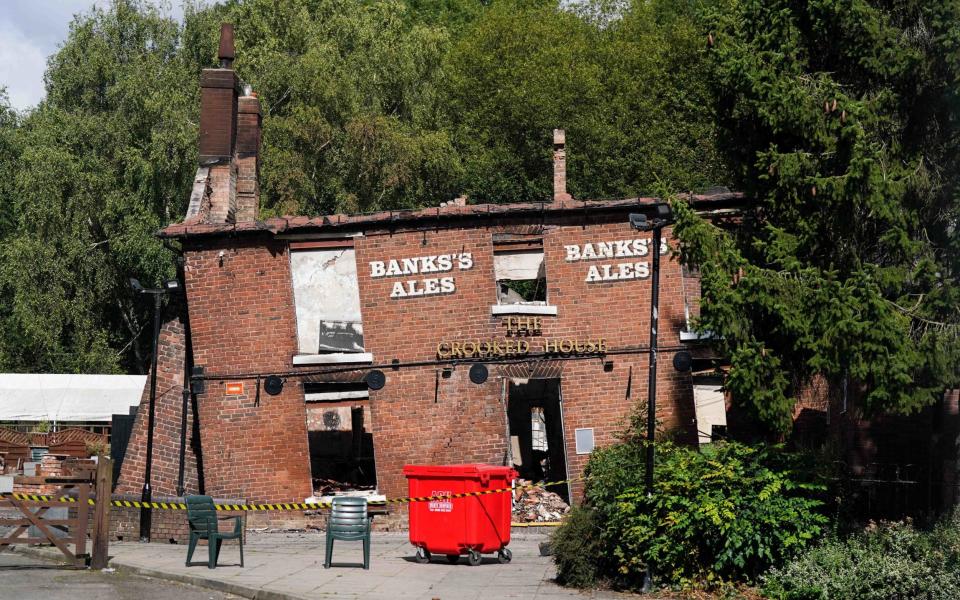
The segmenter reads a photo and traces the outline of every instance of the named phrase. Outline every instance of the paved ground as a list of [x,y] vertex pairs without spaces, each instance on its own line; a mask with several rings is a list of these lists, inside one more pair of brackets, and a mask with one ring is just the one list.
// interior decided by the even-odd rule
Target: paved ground
[[232,595],[197,587],[118,572],[104,573],[73,569],[47,560],[5,552],[0,555],[0,598],[15,600],[141,600],[153,598],[175,598],[179,600],[222,600],[238,598]]
[[[323,532],[251,534],[245,549],[246,568],[238,568],[239,556],[236,542],[225,542],[221,555],[221,566],[212,571],[203,566],[184,567],[186,548],[182,545],[119,543],[111,545],[112,564],[130,572],[198,585],[251,598],[333,598],[459,600],[500,598],[555,599],[616,598],[619,594],[605,593],[583,594],[563,588],[552,582],[555,572],[550,558],[540,556],[538,544],[546,538],[541,535],[520,535],[512,540],[513,562],[499,565],[494,555],[485,556],[482,564],[471,568],[463,558],[458,565],[449,565],[443,555],[429,565],[414,562],[414,551],[404,534],[375,533],[371,551],[371,570],[363,571],[361,543],[337,542],[334,553],[334,568],[323,569]],[[200,547],[194,557],[195,561],[204,559],[206,548]],[[137,600],[164,596],[144,595]]]

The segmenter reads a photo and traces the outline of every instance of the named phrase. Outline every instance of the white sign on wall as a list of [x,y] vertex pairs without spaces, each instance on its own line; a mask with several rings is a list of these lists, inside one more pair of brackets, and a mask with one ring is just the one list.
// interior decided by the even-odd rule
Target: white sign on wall
[[[606,242],[597,242],[578,245],[565,245],[566,262],[596,261],[613,259],[646,257],[650,252],[651,239],[629,239]],[[650,277],[650,268],[647,260],[642,261],[629,261],[589,265],[585,279],[586,283],[605,282],[638,279],[644,279]],[[668,250],[667,242],[664,238],[661,242],[660,255],[666,254]]]
[[[369,262],[371,278],[398,277],[416,275],[449,273],[455,270],[468,270],[473,268],[472,253],[452,253],[382,261],[373,261]],[[456,289],[455,277],[451,275],[396,281],[389,296],[394,299],[455,293]]]

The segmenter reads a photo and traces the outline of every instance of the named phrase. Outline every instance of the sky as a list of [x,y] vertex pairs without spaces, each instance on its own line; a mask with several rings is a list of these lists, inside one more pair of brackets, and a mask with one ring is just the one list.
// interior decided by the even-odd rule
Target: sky
[[[95,5],[102,7],[110,6],[109,0],[0,0],[0,87],[6,87],[11,105],[20,111],[35,106],[45,95],[43,79],[47,58],[57,50],[66,38],[74,14],[86,12]],[[182,14],[179,1],[159,3],[167,6],[172,14],[180,18]]]

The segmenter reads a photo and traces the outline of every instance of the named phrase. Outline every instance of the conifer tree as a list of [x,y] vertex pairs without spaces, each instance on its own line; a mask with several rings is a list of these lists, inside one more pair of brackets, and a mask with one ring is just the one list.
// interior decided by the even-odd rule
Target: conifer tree
[[738,188],[748,197],[752,207],[738,227],[724,231],[701,220],[679,202],[676,232],[685,243],[683,259],[701,266],[703,279],[701,328],[715,333],[717,345],[732,358],[728,384],[736,399],[777,432],[789,428],[794,393],[815,374],[845,388],[866,413],[880,411],[913,412],[935,401],[946,387],[958,385],[960,323],[960,252],[957,160],[960,144],[960,2],[931,0],[888,2],[861,0],[734,0],[703,15],[705,52],[709,54],[723,146]]

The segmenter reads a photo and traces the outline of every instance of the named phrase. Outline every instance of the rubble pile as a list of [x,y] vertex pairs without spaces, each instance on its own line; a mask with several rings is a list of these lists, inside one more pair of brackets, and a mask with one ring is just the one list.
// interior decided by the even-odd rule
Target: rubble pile
[[[560,496],[541,487],[519,488],[514,492],[513,517],[514,522],[532,523],[539,522],[559,522],[565,514],[569,512],[570,507]],[[526,485],[530,482],[520,480],[519,485]]]
[[356,485],[348,482],[344,482],[330,479],[313,478],[314,496],[320,497],[338,494],[349,491],[368,490],[373,490],[376,486],[368,485]]

